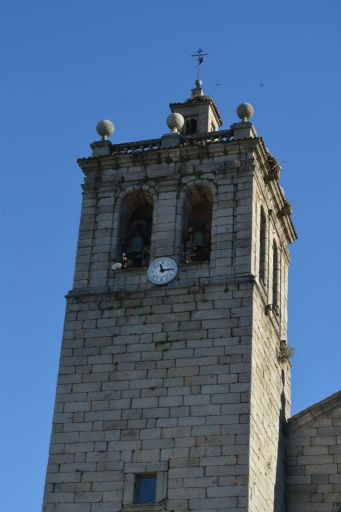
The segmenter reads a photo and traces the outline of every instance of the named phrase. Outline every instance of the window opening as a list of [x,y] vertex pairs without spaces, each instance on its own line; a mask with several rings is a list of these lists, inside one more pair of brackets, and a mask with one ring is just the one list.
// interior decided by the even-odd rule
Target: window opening
[[135,482],[134,503],[137,504],[155,503],[156,495],[156,482],[157,478],[156,474],[140,474],[136,475]]
[[133,212],[127,224],[127,233],[124,247],[124,251],[126,259],[126,266],[131,266],[138,267],[142,266],[148,262],[150,251],[152,217],[152,206],[147,204]]
[[185,129],[185,135],[192,135],[197,133],[197,120],[193,119],[188,119],[186,120]]
[[279,314],[279,255],[277,245],[278,244],[274,243],[273,250],[273,311],[277,314]]
[[134,268],[144,266],[148,264],[150,253],[152,229],[153,211],[153,203],[149,195],[142,191],[138,191],[128,195],[124,200],[122,206],[120,220],[120,258],[124,268]]
[[213,206],[211,194],[208,188],[201,186],[194,187],[186,194],[184,208],[184,250],[186,263],[190,263],[206,261],[210,260],[211,242],[212,208]]
[[259,257],[259,277],[261,281],[265,284],[266,280],[266,219],[263,207],[261,209],[260,220],[260,234]]

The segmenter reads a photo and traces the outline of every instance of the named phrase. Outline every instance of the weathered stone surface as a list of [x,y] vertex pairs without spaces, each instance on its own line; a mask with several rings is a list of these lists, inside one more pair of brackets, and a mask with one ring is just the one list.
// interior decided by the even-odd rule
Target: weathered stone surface
[[332,512],[337,511],[336,505],[341,504],[340,466],[341,440],[339,433],[341,421],[341,391],[296,415],[289,420],[287,428],[287,490],[288,512],[294,512],[299,510],[298,503],[303,511],[314,504],[314,510]]
[[[233,140],[232,133],[199,138],[195,143],[183,143],[183,137],[176,136],[183,146],[162,148],[158,140],[128,148],[111,146],[111,155],[101,157],[99,172],[98,159],[80,160],[85,179],[74,285],[68,299],[44,506],[45,512],[115,512],[133,504],[135,474],[157,473],[157,500],[169,510],[230,512],[284,512],[284,485],[283,426],[289,414],[290,398],[290,364],[278,361],[278,349],[287,332],[287,295],[288,243],[294,240],[295,233],[289,217],[271,214],[283,205],[283,198],[276,181],[265,183],[268,168],[265,148],[250,124],[252,138]],[[150,257],[171,256],[179,262],[181,272],[168,286],[154,286],[148,281],[145,268],[111,269],[122,235],[122,206],[128,193],[138,189],[152,199],[154,209]],[[186,264],[183,258],[183,224],[188,211],[188,194],[207,194],[212,197],[211,249],[209,261]],[[308,472],[304,476],[311,478],[332,473],[336,478],[339,452],[303,452],[299,455]],[[259,279],[261,207],[266,212],[267,224],[265,249],[267,276],[264,282]],[[337,446],[334,431],[320,430],[325,442],[314,445],[305,435],[295,448],[310,447]],[[198,112],[214,112],[207,120],[219,124],[215,107],[211,100],[196,107]],[[315,461],[316,456],[324,457],[325,473],[319,475]],[[274,267],[274,242],[279,253],[276,277],[270,270]],[[266,315],[266,306],[273,304],[275,287],[278,291],[275,307]],[[318,496],[323,492],[319,486],[331,483],[316,483]],[[319,428],[330,429],[334,426],[325,424]]]

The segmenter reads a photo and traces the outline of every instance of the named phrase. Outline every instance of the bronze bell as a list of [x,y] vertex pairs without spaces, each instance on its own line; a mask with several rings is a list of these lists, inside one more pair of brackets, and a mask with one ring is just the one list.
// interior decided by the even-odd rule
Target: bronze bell
[[206,245],[205,235],[202,227],[197,227],[194,232],[193,232],[191,245],[192,249],[199,249],[206,248],[207,243]]
[[129,240],[126,252],[127,256],[134,259],[136,257],[143,254],[145,249],[145,237],[141,234],[136,234]]
[[146,251],[146,239],[147,241],[146,232],[146,222],[142,220],[133,222],[134,230],[134,235],[128,240],[127,247],[125,252],[128,258],[129,259],[138,262],[142,262]]

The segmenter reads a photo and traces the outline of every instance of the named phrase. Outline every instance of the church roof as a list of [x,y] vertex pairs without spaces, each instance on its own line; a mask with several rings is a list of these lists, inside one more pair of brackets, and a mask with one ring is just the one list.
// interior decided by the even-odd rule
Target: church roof
[[327,416],[338,407],[341,407],[341,390],[340,390],[321,401],[305,409],[299,413],[293,416],[289,419],[287,424],[290,429],[295,428],[293,429],[300,428],[311,422],[316,420],[323,416]]

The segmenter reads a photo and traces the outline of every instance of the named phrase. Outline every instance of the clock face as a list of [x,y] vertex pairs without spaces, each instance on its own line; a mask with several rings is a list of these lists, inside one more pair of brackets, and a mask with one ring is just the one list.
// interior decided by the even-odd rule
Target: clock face
[[173,280],[176,276],[178,271],[178,267],[176,263],[173,259],[166,257],[161,257],[163,258],[158,258],[151,262],[148,268],[147,273],[148,278],[153,284],[160,285],[167,284]]

